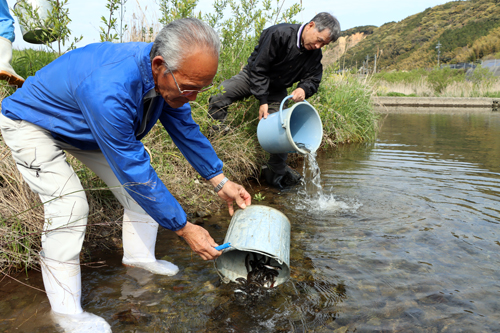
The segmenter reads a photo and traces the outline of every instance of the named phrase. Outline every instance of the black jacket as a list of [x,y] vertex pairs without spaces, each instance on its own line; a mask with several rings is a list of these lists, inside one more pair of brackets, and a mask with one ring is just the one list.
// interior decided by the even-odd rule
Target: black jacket
[[317,92],[322,76],[322,53],[321,49],[309,51],[302,47],[297,48],[297,34],[301,25],[297,24],[288,24],[285,23],[272,26],[262,32],[259,42],[248,59],[248,64],[244,69],[249,73],[251,81],[251,93],[259,100],[261,105],[267,103],[268,91],[282,90],[291,87],[295,82],[300,81],[298,87],[304,89],[307,98],[313,95]]

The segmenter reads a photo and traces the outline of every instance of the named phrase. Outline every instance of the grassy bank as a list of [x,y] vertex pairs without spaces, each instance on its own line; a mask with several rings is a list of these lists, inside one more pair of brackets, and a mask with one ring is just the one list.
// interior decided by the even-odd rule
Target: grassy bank
[[370,83],[377,95],[382,96],[432,97],[500,97],[500,77],[494,77],[488,69],[479,67],[471,74],[467,74],[465,70],[445,68],[430,70],[420,69],[409,71],[398,71],[373,74],[369,79]]
[[[0,273],[29,268],[36,264],[43,224],[43,213],[42,204],[23,181],[10,155],[10,151],[0,137]],[[287,8],[279,1],[274,5],[257,1],[229,1],[221,3],[215,1],[212,13],[203,15],[203,19],[218,31],[223,42],[218,73],[214,79],[215,86],[238,72],[245,63],[256,44],[260,33],[265,26],[281,22],[298,23],[293,18],[300,10],[300,6],[295,4]],[[341,142],[356,142],[373,139],[376,135],[377,119],[372,109],[370,98],[371,90],[357,80],[338,76],[327,68],[319,92],[309,100],[321,115],[324,127],[323,146],[332,146]],[[190,220],[226,207],[214,193],[211,185],[201,178],[182,155],[161,125],[156,125],[143,141],[150,153],[152,164],[160,177],[188,214]],[[227,121],[231,129],[226,135],[217,134],[210,136],[211,143],[224,164],[224,173],[231,179],[243,184],[253,197],[252,184],[259,179],[261,166],[267,159],[267,154],[260,148],[256,135],[258,119],[258,101],[252,97],[231,106]],[[114,248],[121,246],[121,221],[123,210],[110,192],[96,175],[70,155],[69,160],[81,180],[89,201],[90,211],[86,239],[82,253],[84,262],[92,261],[91,255],[95,246]],[[41,51],[14,51],[13,68],[24,77],[32,75],[55,58],[54,54]],[[193,116],[204,134],[208,136],[212,123],[207,116],[209,96],[216,92],[215,88],[211,91],[200,94],[195,102],[191,103]],[[127,41],[151,41],[159,27],[143,23],[150,22],[143,17],[132,24]],[[197,16],[193,7],[185,13],[161,0],[163,17],[158,20],[164,24],[181,17]],[[13,88],[0,85],[0,100],[14,92]],[[223,12],[230,10],[230,17],[226,19]],[[291,161],[299,159],[298,155],[292,154]]]
[[[24,268],[33,266],[40,246],[40,236],[43,224],[43,210],[38,197],[34,195],[23,181],[11,157],[8,147],[0,139],[0,251],[0,267],[4,270]],[[324,126],[323,146],[331,146],[341,142],[357,142],[374,138],[376,131],[376,117],[372,110],[370,98],[371,92],[368,88],[357,80],[341,77],[327,72],[317,95],[308,100],[320,113]],[[162,180],[188,213],[191,218],[209,212],[213,212],[224,207],[221,201],[213,192],[210,184],[204,181],[189,164],[177,148],[161,125],[156,125],[143,141],[151,153],[152,163]],[[210,140],[219,157],[224,161],[224,172],[229,178],[244,184],[252,195],[254,195],[249,180],[259,179],[260,167],[267,159],[267,155],[259,146],[256,135],[258,104],[254,97],[231,106],[228,121],[232,130],[225,135],[211,136]],[[113,247],[120,244],[120,225],[122,209],[100,179],[91,171],[71,156],[70,161],[79,176],[86,191],[90,206],[89,226],[83,252],[85,261],[92,260],[90,254],[95,246]],[[212,123],[207,118],[209,91],[200,95],[197,101],[192,103],[193,117],[200,126],[206,136]],[[2,99],[12,92],[11,88],[1,87]]]

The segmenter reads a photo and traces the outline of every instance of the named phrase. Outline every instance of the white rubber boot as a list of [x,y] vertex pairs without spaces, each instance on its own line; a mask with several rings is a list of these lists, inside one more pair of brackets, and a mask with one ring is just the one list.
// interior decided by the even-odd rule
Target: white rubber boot
[[122,234],[124,255],[121,263],[127,265],[142,268],[156,274],[172,276],[176,274],[179,270],[177,266],[167,261],[161,260],[156,260],[155,255],[155,246],[158,228],[158,223],[153,218],[146,214],[139,214],[125,208],[123,220],[123,234]]
[[79,260],[74,260],[67,262],[60,262],[43,257],[43,253],[41,253],[41,262],[42,276],[45,288],[52,310],[52,318],[56,324],[60,326],[65,332],[91,333],[111,333],[110,325],[102,318],[93,314],[84,311],[81,307],[81,277]]
[[14,85],[20,87],[22,86],[25,80],[15,72],[11,65],[12,55],[12,42],[6,38],[0,37],[0,80],[8,81],[10,85]]

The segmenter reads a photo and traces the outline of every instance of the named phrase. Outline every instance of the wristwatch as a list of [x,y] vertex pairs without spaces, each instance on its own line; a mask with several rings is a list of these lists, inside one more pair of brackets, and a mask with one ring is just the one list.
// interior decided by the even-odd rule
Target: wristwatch
[[218,193],[223,187],[228,180],[227,176],[226,178],[225,176],[221,181],[214,189],[215,193]]

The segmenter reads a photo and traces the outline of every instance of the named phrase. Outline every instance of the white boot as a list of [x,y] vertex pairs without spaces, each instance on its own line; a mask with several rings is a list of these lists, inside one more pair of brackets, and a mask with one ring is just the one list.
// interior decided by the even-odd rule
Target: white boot
[[52,310],[52,318],[57,325],[64,329],[64,332],[92,333],[97,332],[107,333],[111,332],[110,325],[102,318],[93,314],[84,311],[81,307],[81,277],[79,260],[72,260],[68,262],[61,262],[45,258],[41,252],[41,261],[42,276],[45,288]]
[[12,42],[6,38],[0,37],[0,80],[8,81],[10,85],[14,85],[20,87],[22,86],[25,80],[15,72],[11,65],[12,55]]
[[158,223],[150,216],[146,214],[137,213],[125,208],[123,220],[123,245],[124,255],[122,261],[124,265],[139,267],[147,270],[155,274],[166,275],[172,276],[176,274],[179,270],[177,266],[167,261],[161,260],[156,260],[155,255],[155,246],[158,227]]

